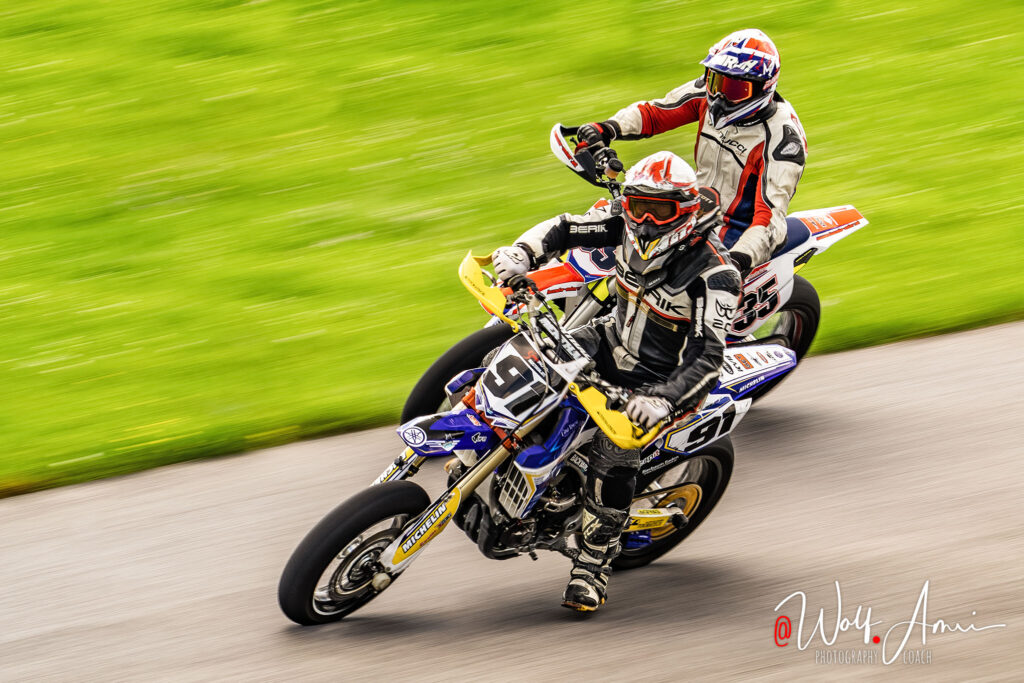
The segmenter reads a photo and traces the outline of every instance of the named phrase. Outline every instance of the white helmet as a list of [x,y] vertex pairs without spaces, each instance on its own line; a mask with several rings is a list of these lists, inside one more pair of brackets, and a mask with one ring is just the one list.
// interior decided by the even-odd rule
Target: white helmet
[[623,215],[627,236],[640,259],[649,261],[665,253],[693,233],[700,204],[696,175],[687,162],[671,152],[661,151],[644,158],[628,170],[621,188]]
[[709,118],[715,128],[720,129],[732,123],[749,117],[769,106],[774,95],[781,68],[779,52],[769,37],[758,29],[744,29],[730,34],[710,48],[708,56],[700,63],[706,67],[705,75]]

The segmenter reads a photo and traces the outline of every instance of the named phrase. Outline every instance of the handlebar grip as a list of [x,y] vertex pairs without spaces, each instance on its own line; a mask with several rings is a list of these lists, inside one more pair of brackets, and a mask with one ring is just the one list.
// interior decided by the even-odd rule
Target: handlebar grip
[[608,162],[606,174],[607,174],[609,178],[614,179],[624,170],[624,166],[618,158],[613,158]]
[[614,149],[607,147],[601,153],[600,163],[604,166],[604,172],[610,179],[614,180],[623,170],[624,166],[618,158]]
[[508,278],[508,280],[504,284],[515,292],[530,291],[537,292],[537,286],[535,282],[527,276],[519,274],[517,274]]

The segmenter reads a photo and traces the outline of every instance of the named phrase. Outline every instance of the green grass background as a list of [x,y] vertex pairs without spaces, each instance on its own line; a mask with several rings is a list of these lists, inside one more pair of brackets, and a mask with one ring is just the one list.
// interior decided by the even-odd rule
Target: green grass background
[[[656,97],[697,74],[707,47],[730,30],[756,25],[772,35],[783,55],[780,91],[795,104],[809,136],[810,156],[792,211],[852,202],[872,223],[805,269],[821,293],[825,314],[815,349],[824,352],[1024,317],[1021,227],[1024,95],[1015,84],[1024,59],[1020,2],[770,2],[732,6],[700,2],[346,2],[167,0],[123,1],[26,0],[4,5],[0,18],[0,495],[394,420],[410,386],[432,359],[485,318],[454,277],[457,263],[467,249],[489,250],[552,214],[585,208],[597,195],[549,156],[547,134],[553,122],[577,123],[606,117],[631,101]],[[686,129],[618,147],[625,161],[669,147],[691,158],[694,131]]]

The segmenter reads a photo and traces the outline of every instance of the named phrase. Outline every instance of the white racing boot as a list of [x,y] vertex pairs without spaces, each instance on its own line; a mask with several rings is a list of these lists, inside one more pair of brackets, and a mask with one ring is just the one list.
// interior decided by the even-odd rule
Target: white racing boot
[[582,540],[579,555],[573,562],[569,584],[564,591],[562,605],[578,611],[595,611],[606,601],[608,581],[612,570],[611,563],[621,549],[619,538],[629,518],[628,512],[606,507],[593,506],[588,500],[583,513]]

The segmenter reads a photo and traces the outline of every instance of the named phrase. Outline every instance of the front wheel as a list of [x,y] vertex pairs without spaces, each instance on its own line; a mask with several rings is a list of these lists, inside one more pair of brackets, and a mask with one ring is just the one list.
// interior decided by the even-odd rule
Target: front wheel
[[407,480],[383,483],[363,491],[336,507],[311,530],[294,551],[281,576],[278,591],[279,606],[288,618],[301,625],[323,624],[339,620],[366,604],[380,593],[372,584],[381,552],[397,538],[408,520],[426,510],[430,503],[429,495],[419,486]]

